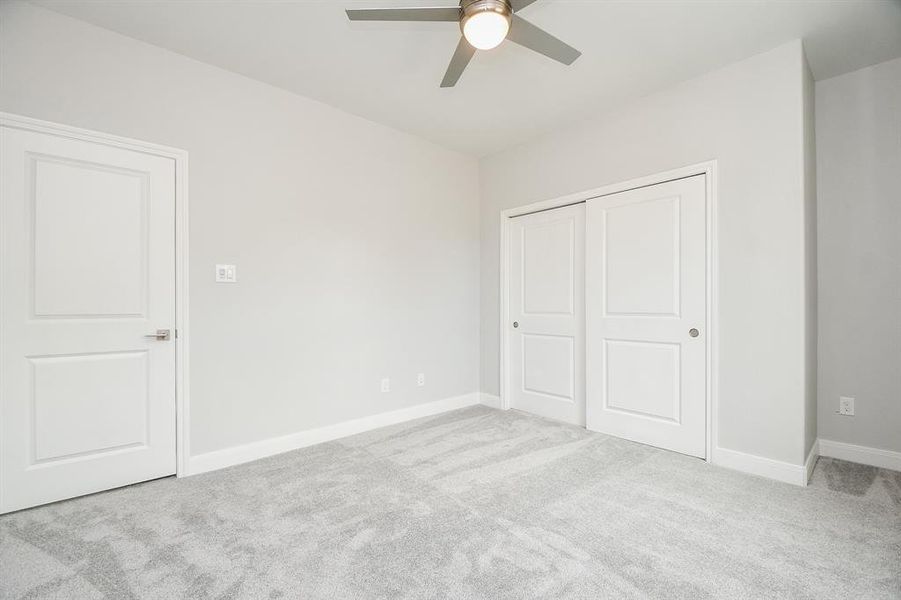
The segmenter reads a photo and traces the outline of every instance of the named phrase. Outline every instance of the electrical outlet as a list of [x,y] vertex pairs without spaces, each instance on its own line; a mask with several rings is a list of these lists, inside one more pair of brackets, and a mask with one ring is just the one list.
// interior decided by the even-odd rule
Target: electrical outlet
[[839,397],[839,409],[838,413],[841,415],[850,416],[854,416],[855,412],[855,398],[851,397]]
[[425,385],[425,374],[423,373],[419,373],[417,377],[417,385],[421,387]]
[[383,378],[381,381],[381,392],[385,393],[390,392],[390,379],[388,378]]

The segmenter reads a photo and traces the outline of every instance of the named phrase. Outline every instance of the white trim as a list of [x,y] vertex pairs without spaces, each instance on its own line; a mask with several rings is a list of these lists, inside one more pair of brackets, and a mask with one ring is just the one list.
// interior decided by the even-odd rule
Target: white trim
[[480,403],[486,406],[497,409],[502,409],[501,400],[500,396],[482,392],[484,393],[480,393]]
[[808,479],[806,465],[797,465],[724,448],[717,447],[715,453],[715,465],[799,486],[806,486]]
[[819,440],[815,440],[808,454],[805,464],[805,486],[809,483],[817,463],[817,461],[820,455]]
[[715,160],[707,163],[704,171],[707,190],[707,246],[706,250],[707,276],[707,348],[707,374],[706,378],[707,406],[707,433],[706,460],[711,463],[714,458],[714,448],[718,448],[718,377],[719,373],[718,352],[719,343],[718,254],[718,246],[717,193],[718,188],[717,173],[717,164]]
[[176,341],[176,475],[186,476],[190,449],[189,405],[188,316],[188,254],[189,248],[188,229],[188,154],[184,150],[100,132],[93,131],[4,112],[0,112],[0,126],[14,128],[96,143],[114,147],[173,159],[175,163],[176,227],[176,310],[175,328],[177,333]]
[[190,457],[188,472],[192,475],[228,467],[325,442],[416,419],[480,404],[480,393],[471,393],[397,410],[342,422],[335,424],[210,452]]
[[828,440],[818,439],[820,456],[834,458],[871,466],[899,471],[901,471],[901,452],[875,448]]
[[501,305],[499,330],[500,340],[500,395],[499,407],[505,410],[510,408],[508,373],[508,329],[506,325],[509,319],[508,274],[508,227],[510,218],[536,212],[584,202],[590,199],[697,175],[705,175],[706,188],[707,264],[707,354],[706,399],[707,405],[706,460],[713,463],[718,440],[718,430],[716,422],[718,402],[718,330],[717,229],[717,160],[708,161],[564,196],[500,211],[500,285],[499,296]]
[[499,409],[508,410],[512,407],[509,396],[508,367],[509,351],[508,331],[509,315],[509,245],[508,234],[510,217],[515,216],[512,212],[517,209],[501,210],[500,216],[499,255],[499,283],[500,287],[499,292],[500,305],[499,334],[500,355],[499,366]]

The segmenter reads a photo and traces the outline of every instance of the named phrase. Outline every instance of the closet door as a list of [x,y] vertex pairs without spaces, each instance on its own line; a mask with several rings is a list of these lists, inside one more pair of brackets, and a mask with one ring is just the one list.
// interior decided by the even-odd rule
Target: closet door
[[580,204],[512,218],[509,231],[509,323],[509,395],[512,407],[538,415],[579,425],[585,425],[584,366],[585,330],[584,321],[584,230],[585,206]]
[[586,240],[587,387],[587,425],[589,429],[699,457],[706,457],[706,207],[705,176],[697,176],[588,200],[587,205]]

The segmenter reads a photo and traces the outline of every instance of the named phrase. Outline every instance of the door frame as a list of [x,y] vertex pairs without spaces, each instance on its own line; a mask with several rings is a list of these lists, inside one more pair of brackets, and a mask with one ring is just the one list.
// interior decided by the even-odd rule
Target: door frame
[[53,135],[173,159],[175,164],[175,311],[175,331],[176,381],[175,385],[176,411],[176,477],[189,476],[190,436],[189,417],[189,326],[188,313],[189,303],[188,284],[189,218],[188,201],[188,153],[184,150],[143,141],[32,118],[0,111],[0,126]]
[[699,175],[705,175],[706,200],[706,329],[707,333],[706,364],[706,462],[714,463],[714,453],[717,446],[718,368],[717,352],[718,346],[717,215],[717,160],[707,161],[559,197],[501,210],[500,215],[500,313],[499,333],[500,337],[500,409],[507,410],[511,409],[509,372],[509,344],[507,323],[509,319],[509,295],[508,291],[509,275],[509,223],[511,218],[528,214],[585,202],[592,199]]

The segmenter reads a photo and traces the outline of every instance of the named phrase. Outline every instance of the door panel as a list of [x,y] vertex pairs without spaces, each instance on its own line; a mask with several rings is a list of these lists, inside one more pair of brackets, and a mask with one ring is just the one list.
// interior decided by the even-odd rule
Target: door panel
[[509,394],[512,407],[550,418],[581,425],[585,423],[584,394],[584,205],[576,205],[513,218],[510,223],[509,306]]
[[572,315],[574,308],[574,245],[575,241],[574,222],[570,218],[548,221],[542,217],[539,223],[524,225],[521,231],[523,292],[522,297],[522,314],[539,315]]
[[[132,445],[146,444],[147,438],[147,352],[125,352],[31,358],[33,385],[33,435],[36,463],[45,463],[77,455],[96,454]],[[85,415],[102,415],[102,418],[85,419]]]
[[523,389],[528,392],[553,396],[572,402],[574,398],[574,366],[575,356],[572,337],[531,334],[522,334],[523,358]]
[[0,368],[0,513],[175,473],[175,342],[144,337],[160,329],[175,329],[175,167],[172,159],[80,140],[5,127],[0,128],[0,231],[3,241],[0,310]]
[[676,344],[609,340],[605,341],[603,360],[607,387],[605,391],[608,409],[678,423],[680,419],[680,346]]
[[[586,211],[587,425],[590,429],[700,457],[706,457],[706,197],[703,175],[588,200]],[[697,337],[690,336],[691,329],[697,329]]]
[[[146,305],[147,275],[147,206],[148,178],[146,174],[46,156],[29,156],[27,167],[35,173],[33,194],[29,194],[33,239],[29,245],[33,248],[34,317],[81,317],[123,315],[142,316]],[[84,265],[96,265],[100,268],[85,269]]]
[[[604,284],[606,313],[612,315],[654,315],[677,316],[679,293],[679,197],[665,197],[645,202],[613,206],[606,210]],[[644,235],[633,235],[637,231],[644,231]],[[639,278],[635,277],[636,272],[643,275]]]

